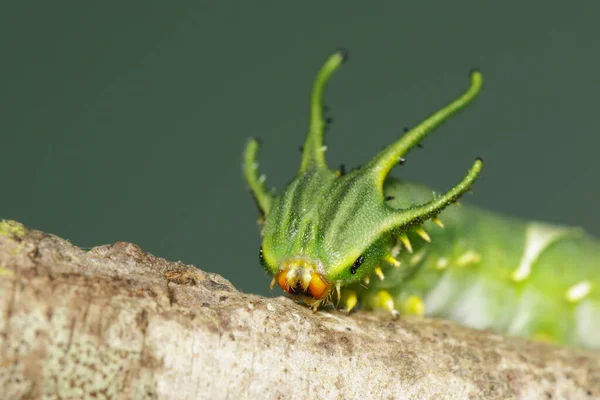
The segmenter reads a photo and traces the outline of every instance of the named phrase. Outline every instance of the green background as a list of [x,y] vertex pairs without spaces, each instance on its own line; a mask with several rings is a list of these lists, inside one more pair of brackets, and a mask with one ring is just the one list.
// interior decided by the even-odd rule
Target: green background
[[458,182],[477,155],[486,160],[483,173],[468,201],[507,214],[582,226],[600,236],[600,215],[594,207],[600,202],[598,179],[600,53],[598,49],[600,2],[518,1],[488,2],[333,2],[237,2],[207,1],[81,2],[16,1],[3,3],[0,15],[0,129],[2,153],[0,215],[63,237],[84,248],[119,241],[131,241],[154,254],[222,274],[243,291],[267,293],[268,280],[258,263],[259,238],[256,211],[241,176],[241,152],[249,135],[262,138],[261,167],[271,185],[281,188],[295,173],[307,124],[308,95],[314,74],[326,57],[340,45],[350,50],[349,61],[332,80],[326,97],[335,121],[327,138],[329,165],[357,166],[413,125],[466,89],[468,70],[478,66],[485,74],[485,89],[473,106],[425,140],[424,149],[412,151],[405,166],[395,170],[394,175],[424,182],[441,191]]

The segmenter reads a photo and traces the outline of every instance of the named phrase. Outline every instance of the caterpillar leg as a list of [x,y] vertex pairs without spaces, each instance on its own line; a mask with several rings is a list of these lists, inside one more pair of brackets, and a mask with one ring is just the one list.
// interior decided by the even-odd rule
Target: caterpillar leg
[[397,317],[401,314],[395,309],[394,301],[390,293],[386,290],[380,290],[372,294],[369,294],[366,301],[371,308],[377,310],[383,310],[391,313],[393,317]]
[[342,309],[348,313],[349,313],[355,308],[358,303],[358,298],[357,293],[353,290],[349,289],[345,289],[341,295],[341,299]]
[[404,314],[409,315],[424,316],[425,312],[425,305],[423,300],[420,296],[412,295],[401,302],[400,307],[401,313]]

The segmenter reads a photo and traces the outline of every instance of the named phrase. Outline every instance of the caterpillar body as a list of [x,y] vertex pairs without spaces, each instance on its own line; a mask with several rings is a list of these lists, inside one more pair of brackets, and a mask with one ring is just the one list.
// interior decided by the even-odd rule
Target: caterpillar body
[[477,158],[465,176],[455,187],[440,195],[423,186],[388,177],[393,166],[404,163],[404,156],[429,133],[472,101],[480,91],[483,81],[481,73],[475,69],[470,75],[470,85],[465,93],[404,134],[400,139],[385,148],[364,166],[347,173],[342,170],[330,170],[325,163],[323,97],[327,81],[345,59],[345,51],[339,51],[330,56],[317,75],[311,94],[309,130],[303,148],[300,168],[296,177],[277,195],[265,189],[264,175],[259,175],[256,158],[259,144],[255,138],[248,141],[244,156],[244,175],[260,211],[262,228],[261,263],[272,278],[271,289],[276,283],[288,294],[316,309],[325,304],[338,304],[348,312],[359,305],[366,309],[382,309],[394,314],[412,314],[447,318],[475,328],[488,329],[533,339],[600,349],[600,290],[595,286],[600,280],[600,243],[580,229],[509,218],[470,206],[449,206],[470,190],[482,169],[483,161]]

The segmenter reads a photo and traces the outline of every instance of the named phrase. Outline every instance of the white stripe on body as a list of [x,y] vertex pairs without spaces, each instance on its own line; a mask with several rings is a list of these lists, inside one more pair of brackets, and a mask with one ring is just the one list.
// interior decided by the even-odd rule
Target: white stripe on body
[[531,273],[532,266],[544,250],[555,241],[567,234],[571,230],[568,228],[555,226],[555,225],[534,222],[529,224],[526,229],[525,242],[524,251],[518,267],[510,276],[516,282],[521,282],[528,278]]

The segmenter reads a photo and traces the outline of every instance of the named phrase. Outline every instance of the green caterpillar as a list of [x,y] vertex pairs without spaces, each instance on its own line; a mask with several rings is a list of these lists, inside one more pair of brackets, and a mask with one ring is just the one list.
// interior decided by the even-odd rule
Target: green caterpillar
[[480,91],[483,81],[482,74],[475,69],[470,75],[470,85],[465,93],[404,134],[399,140],[385,148],[364,166],[347,173],[329,170],[325,163],[323,97],[327,81],[345,59],[345,52],[339,51],[330,56],[318,73],[311,93],[309,130],[303,148],[299,173],[277,196],[265,189],[264,176],[258,174],[257,153],[259,144],[254,138],[248,142],[244,156],[244,174],[261,214],[262,231],[261,262],[272,277],[271,289],[276,282],[285,292],[315,309],[324,304],[339,303],[349,312],[358,304],[367,309],[383,309],[395,314],[412,314],[447,318],[475,328],[488,329],[533,339],[600,349],[600,291],[595,287],[600,280],[600,244],[579,229],[511,219],[472,207],[448,207],[469,190],[479,175],[483,164],[481,159],[477,159],[461,182],[440,196],[425,187],[387,177],[390,170],[431,131],[471,102]]

